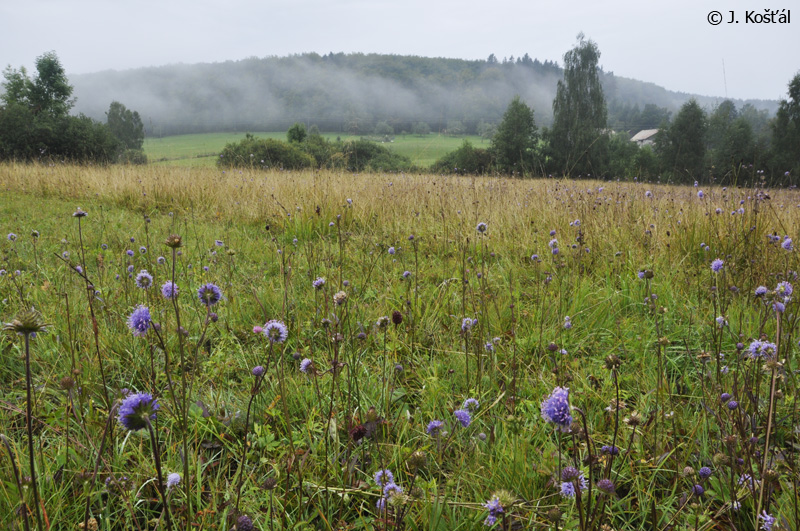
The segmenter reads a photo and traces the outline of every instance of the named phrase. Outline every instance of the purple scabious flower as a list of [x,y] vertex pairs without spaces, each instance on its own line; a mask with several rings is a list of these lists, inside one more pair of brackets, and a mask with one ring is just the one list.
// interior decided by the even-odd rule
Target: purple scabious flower
[[[465,333],[469,332],[473,325],[473,319],[467,317],[462,320],[462,322],[461,329],[463,333]],[[477,320],[475,320],[476,324]]]
[[481,234],[485,233],[487,229],[487,224],[484,222],[479,222],[476,227],[477,233]]
[[719,328],[723,328],[723,327],[728,325],[728,323],[724,316],[718,316],[715,320]]
[[254,531],[254,526],[252,520],[248,515],[242,515],[237,518],[236,524],[236,531]]
[[704,192],[701,190],[699,190],[697,194],[697,197],[702,199],[704,196]]
[[301,361],[300,366],[300,371],[304,373],[304,374],[308,374],[312,371],[313,367],[313,362],[310,358],[306,358]]
[[218,303],[222,297],[222,293],[219,287],[212,283],[207,283],[199,288],[197,294],[201,303],[209,307]]
[[787,236],[786,236],[782,242],[781,245],[782,248],[787,251],[792,251],[793,249],[793,244],[792,239]]
[[724,261],[718,258],[713,261],[712,260],[711,267],[712,271],[716,273],[720,271],[723,267],[724,263]]
[[181,481],[181,477],[179,473],[170,473],[167,477],[167,488],[171,488],[177,486]]
[[783,281],[778,283],[775,290],[777,294],[786,298],[790,297],[793,292],[793,288],[791,284],[787,281]]
[[167,281],[162,285],[161,289],[161,293],[164,298],[168,300],[172,300],[177,298],[179,290],[177,285],[171,281]]
[[145,270],[141,270],[137,275],[135,279],[135,285],[141,289],[148,289],[152,286],[153,282],[153,277],[149,272]]
[[426,432],[429,436],[436,437],[440,434],[444,425],[443,421],[437,420],[431,420],[426,428]]
[[733,410],[737,409],[738,406],[738,402],[735,400],[730,400],[727,404],[727,406],[729,410]]
[[777,301],[773,303],[773,310],[777,313],[784,313],[785,311],[785,304],[779,301]]
[[748,346],[748,356],[752,359],[756,359],[764,357],[771,358],[775,354],[777,347],[775,343],[759,340],[755,340]]
[[389,247],[388,249],[388,253],[389,255],[393,255],[397,252],[396,251],[394,247]]
[[407,270],[403,272],[402,277],[403,279],[407,279],[410,277],[411,273],[411,272]]
[[263,326],[263,334],[269,339],[271,343],[283,343],[288,337],[288,329],[283,322],[276,320],[270,320]]
[[215,240],[215,246],[220,247],[224,246],[224,242],[221,240]]
[[720,400],[724,403],[731,399],[732,397],[733,396],[729,393],[725,392],[720,395]]
[[558,246],[558,242],[556,238],[553,238],[548,244],[548,245],[551,249],[559,247]]
[[479,407],[479,402],[477,399],[473,398],[467,398],[464,402],[462,407],[468,411],[472,412],[477,410]]
[[465,428],[469,426],[472,420],[470,412],[465,409],[459,409],[454,411],[454,415],[461,425]]
[[129,249],[130,250],[126,250],[126,252],[127,256],[132,257],[135,255],[134,251]]
[[386,499],[388,499],[396,495],[402,494],[403,490],[400,486],[393,482],[387,482],[383,487],[383,494]]
[[138,305],[128,318],[127,326],[131,329],[134,336],[141,337],[145,336],[152,323],[152,322],[149,310],[146,306]]
[[160,265],[164,265],[166,262],[166,261],[165,257],[161,256],[160,255],[157,259],[157,263]]
[[15,242],[17,238],[17,235],[14,233],[10,233],[7,235],[7,239],[11,242]]
[[146,254],[147,252],[147,248],[145,246],[141,246],[139,250],[141,254]]
[[387,469],[383,469],[375,473],[374,478],[377,485],[382,488],[387,485],[394,484],[394,477],[391,471]]
[[712,470],[708,467],[701,467],[698,471],[698,475],[702,480],[706,480],[707,479],[712,475]]
[[251,372],[257,378],[258,378],[264,375],[265,369],[262,365],[258,365],[253,368]]
[[570,316],[565,316],[563,326],[564,329],[571,329],[572,327],[571,319]]
[[572,417],[570,411],[568,388],[556,387],[550,395],[541,403],[541,412],[543,419],[547,422],[555,424],[558,429],[563,432],[567,432],[572,422]]
[[312,286],[317,290],[321,290],[324,286],[326,281],[324,277],[318,277],[312,282]]
[[121,404],[118,411],[118,420],[124,427],[130,431],[137,431],[147,427],[149,420],[154,420],[160,407],[157,400],[152,397],[149,393],[136,393],[128,396]]
[[693,487],[692,492],[695,496],[702,496],[704,493],[704,489],[701,485],[697,484],[696,483]]
[[499,516],[505,511],[498,497],[495,496],[482,506],[487,509],[489,513],[487,517],[484,521],[484,525],[488,526],[492,526],[496,524],[498,516]]
[[601,449],[601,453],[605,454],[614,455],[618,455],[619,453],[619,448],[615,446],[609,445],[604,445]]
[[761,511],[763,512],[759,515],[759,519],[763,520],[761,527],[762,531],[771,531],[775,523],[776,518],[772,516],[765,511]]
[[609,479],[602,479],[597,482],[597,487],[603,492],[609,494],[613,494],[615,490],[615,486],[613,482]]
[[756,297],[760,297],[765,295],[767,293],[768,289],[764,286],[760,286],[756,288],[754,293]]
[[650,190],[648,190],[645,192],[645,196],[649,198],[652,197],[653,194],[652,193]]

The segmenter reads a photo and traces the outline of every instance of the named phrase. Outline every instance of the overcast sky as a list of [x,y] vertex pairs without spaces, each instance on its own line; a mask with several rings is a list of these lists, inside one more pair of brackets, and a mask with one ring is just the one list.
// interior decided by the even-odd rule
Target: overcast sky
[[[382,53],[485,60],[492,52],[499,58],[529,54],[533,59],[562,61],[562,55],[574,45],[576,36],[581,31],[600,46],[602,68],[618,75],[651,82],[671,90],[721,97],[773,99],[785,98],[789,81],[800,69],[800,4],[795,0],[608,0],[457,0],[23,0],[0,0],[0,66],[32,67],[37,56],[53,49],[69,74],[181,63],[213,62],[308,52]],[[763,13],[765,8],[793,10],[790,24],[750,24],[744,19],[747,10]],[[706,18],[714,9],[720,12],[724,22],[713,27]],[[727,24],[732,9],[740,23]]]

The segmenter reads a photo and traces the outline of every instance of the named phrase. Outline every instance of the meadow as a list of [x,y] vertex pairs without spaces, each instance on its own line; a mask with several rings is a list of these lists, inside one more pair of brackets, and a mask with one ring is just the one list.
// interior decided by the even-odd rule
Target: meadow
[[[237,142],[246,137],[244,133],[211,133],[168,136],[161,138],[149,137],[145,139],[143,149],[151,162],[158,165],[194,167],[214,167],[217,156],[227,143]],[[381,142],[382,145],[399,154],[410,158],[413,164],[419,167],[428,167],[446,154],[459,148],[465,140],[469,140],[475,147],[486,147],[490,143],[479,136],[453,136],[434,133],[427,135],[394,135],[391,142]],[[269,138],[286,141],[286,132],[257,132],[252,134],[259,138]],[[360,136],[341,135],[333,133],[322,133],[323,137],[330,141],[334,141],[338,138],[344,141],[357,140]]]
[[0,318],[8,330],[0,338],[0,481],[0,527],[7,529],[271,529],[545,530],[798,529],[797,305],[792,293],[799,261],[793,243],[800,197],[796,190],[664,186],[652,183],[320,172],[220,171],[210,168],[0,164]]

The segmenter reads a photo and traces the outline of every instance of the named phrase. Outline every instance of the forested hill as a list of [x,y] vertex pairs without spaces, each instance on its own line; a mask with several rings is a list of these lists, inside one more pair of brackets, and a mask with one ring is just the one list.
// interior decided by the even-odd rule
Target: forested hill
[[[534,109],[537,125],[548,125],[552,120],[552,102],[562,71],[557,63],[531,59],[527,54],[521,58],[470,60],[370,54],[307,54],[284,57],[253,58],[212,64],[174,65],[70,76],[77,102],[74,110],[103,121],[111,101],[118,101],[139,112],[149,135],[226,131],[283,130],[296,121],[317,125],[322,131],[368,132],[379,122],[388,122],[396,132],[410,131],[416,122],[425,122],[434,131],[460,128],[465,132],[476,133],[482,123],[498,122],[511,99],[517,94]],[[693,95],[703,107],[712,108],[724,99],[673,92],[655,85],[603,72],[601,76],[609,109],[609,126],[619,129],[636,130],[657,126],[665,110],[673,113]],[[747,103],[773,114],[778,106],[776,101],[755,100],[747,102],[734,100],[738,108]]]

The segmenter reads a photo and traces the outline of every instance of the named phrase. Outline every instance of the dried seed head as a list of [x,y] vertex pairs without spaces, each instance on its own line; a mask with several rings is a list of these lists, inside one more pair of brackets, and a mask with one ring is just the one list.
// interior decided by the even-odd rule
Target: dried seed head
[[423,451],[416,451],[412,453],[408,460],[409,466],[415,471],[425,466],[427,461],[427,454]]
[[169,247],[175,249],[182,247],[182,237],[176,234],[172,234],[166,239],[165,244]]
[[80,207],[78,207],[72,216],[75,217],[80,218],[84,217],[88,215],[87,212],[83,211]]
[[642,419],[641,415],[637,412],[633,411],[629,416],[624,419],[625,424],[633,428],[641,424]]
[[347,294],[347,293],[343,291],[339,291],[333,296],[333,300],[336,305],[339,306],[343,305],[347,300],[348,295]]
[[558,507],[553,507],[547,512],[547,516],[548,520],[554,523],[559,521],[561,518],[562,513]]
[[75,383],[74,379],[68,376],[66,376],[60,380],[60,387],[64,390],[69,390],[74,388],[75,387]]
[[611,370],[618,369],[621,365],[621,360],[616,354],[612,354],[607,356],[605,360],[605,369]]
[[25,311],[18,315],[17,318],[4,325],[4,330],[12,331],[22,335],[27,335],[44,331],[49,325],[43,322],[41,315],[34,309]]

